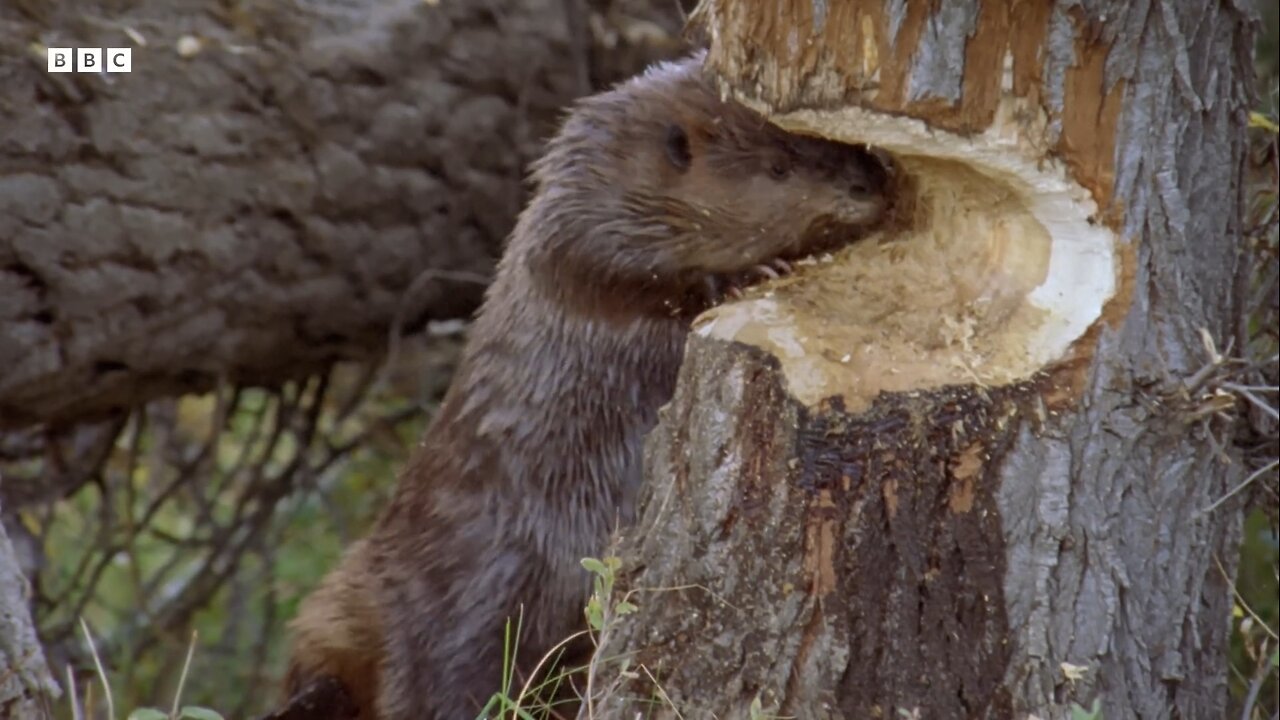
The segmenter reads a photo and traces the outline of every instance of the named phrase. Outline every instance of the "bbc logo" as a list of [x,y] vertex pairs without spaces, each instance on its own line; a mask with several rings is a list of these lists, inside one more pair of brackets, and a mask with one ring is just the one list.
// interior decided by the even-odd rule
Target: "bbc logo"
[[48,72],[121,72],[131,72],[131,48],[106,48],[104,53],[104,48],[48,48]]

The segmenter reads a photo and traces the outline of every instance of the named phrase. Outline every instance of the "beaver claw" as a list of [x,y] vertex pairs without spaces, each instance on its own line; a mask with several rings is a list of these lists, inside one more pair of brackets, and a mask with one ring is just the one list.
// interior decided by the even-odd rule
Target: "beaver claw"
[[793,266],[788,262],[781,258],[775,258],[765,262],[756,265],[747,273],[755,275],[758,280],[768,279],[771,280],[776,280],[793,272]]
[[708,308],[723,302],[726,298],[741,299],[743,293],[735,280],[732,276],[711,274],[703,278],[702,289],[702,295]]
[[793,273],[793,265],[779,257],[757,264],[742,272],[727,274],[711,274],[704,277],[700,289],[707,308],[728,300],[741,300],[745,296],[744,288],[766,280],[775,280]]
[[780,273],[768,264],[762,264],[755,266],[751,271],[766,278],[775,280],[781,277]]

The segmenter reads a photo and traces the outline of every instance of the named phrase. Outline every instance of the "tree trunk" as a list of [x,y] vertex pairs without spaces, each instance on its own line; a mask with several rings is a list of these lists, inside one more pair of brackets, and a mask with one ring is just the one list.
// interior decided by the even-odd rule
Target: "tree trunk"
[[[628,33],[639,21],[621,11],[644,2],[592,2],[593,36],[582,22],[588,4],[562,0],[323,2],[299,4],[157,0],[72,2],[21,0],[0,7],[0,222],[0,428],[71,421],[166,395],[209,389],[217,378],[264,385],[302,376],[338,358],[366,358],[384,347],[389,334],[419,326],[428,319],[464,316],[478,302],[493,260],[521,205],[523,170],[563,106],[591,84],[630,74],[654,57],[676,51],[677,6],[653,1],[647,34]],[[132,47],[131,74],[47,73],[44,47]],[[616,59],[601,54],[607,40]]]
[[15,561],[14,553],[4,526],[0,523],[0,717],[15,720],[41,720],[49,716],[49,703],[61,693],[50,675],[42,649],[36,637],[27,606],[29,586]]
[[[593,685],[598,717],[677,717],[777,716],[805,718],[1060,718],[1099,699],[1105,718],[1222,717],[1227,701],[1225,660],[1240,512],[1235,501],[1214,504],[1243,478],[1231,440],[1237,409],[1213,386],[1225,366],[1218,349],[1240,347],[1240,172],[1250,100],[1252,31],[1246,6],[1195,2],[832,2],[709,0],[698,13],[712,40],[708,63],[729,92],[790,128],[877,145],[897,157],[903,178],[900,224],[773,289],[699,320],[676,394],[647,445],[646,488],[640,518],[622,545],[622,589],[639,610],[606,626]],[[625,656],[629,672],[607,672]]]

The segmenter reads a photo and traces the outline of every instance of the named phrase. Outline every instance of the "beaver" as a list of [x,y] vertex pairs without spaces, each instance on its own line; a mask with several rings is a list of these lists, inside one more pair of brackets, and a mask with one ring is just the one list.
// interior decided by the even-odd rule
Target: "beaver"
[[602,552],[612,530],[631,521],[640,478],[642,441],[673,391],[691,319],[696,313],[770,267],[854,236],[877,222],[887,211],[889,170],[869,149],[784,132],[744,106],[722,99],[702,70],[702,52],[655,66],[639,76],[576,104],[531,170],[535,190],[510,237],[442,406],[401,476],[393,498],[368,537],[358,543],[300,608],[286,690],[293,693],[337,678],[362,720],[449,720],[473,717],[502,683],[505,623],[519,624],[517,673],[527,672],[550,648],[585,626],[583,612],[592,582],[579,560]]

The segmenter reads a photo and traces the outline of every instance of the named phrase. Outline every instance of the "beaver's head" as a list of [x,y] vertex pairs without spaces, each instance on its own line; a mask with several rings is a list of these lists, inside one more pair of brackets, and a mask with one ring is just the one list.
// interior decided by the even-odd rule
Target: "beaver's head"
[[784,132],[742,106],[717,102],[672,119],[664,132],[662,153],[668,165],[658,187],[645,189],[664,210],[672,232],[670,247],[684,258],[684,264],[710,272],[735,272],[774,257],[804,255],[820,248],[830,233],[844,227],[850,234],[879,222],[887,207],[888,173],[883,163],[865,148]]
[[611,91],[580,101],[533,170],[539,193],[522,223],[536,222],[546,226],[535,251],[550,274],[569,284],[571,272],[590,283],[671,294],[701,283],[708,275],[742,272],[774,258],[806,255],[841,239],[850,239],[882,218],[888,204],[889,174],[883,161],[865,148],[785,132],[740,104],[722,100],[702,73],[700,55],[681,62],[662,64]]

